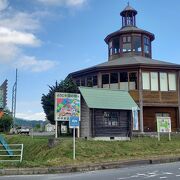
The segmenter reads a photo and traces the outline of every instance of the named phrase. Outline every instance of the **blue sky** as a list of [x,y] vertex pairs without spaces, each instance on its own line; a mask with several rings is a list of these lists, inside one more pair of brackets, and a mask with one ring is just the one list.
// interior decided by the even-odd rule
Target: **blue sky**
[[[59,81],[63,79],[71,72],[85,68],[107,61],[107,46],[104,41],[105,36],[121,28],[121,20],[119,13],[124,9],[127,4],[127,0],[0,0],[0,84],[8,78],[8,107],[11,108],[11,93],[13,84],[15,80],[15,68],[18,68],[18,81],[17,104],[17,117],[28,119],[44,119],[44,115],[40,100],[43,93],[48,93],[48,85],[54,85],[56,80]],[[178,35],[180,30],[180,0],[158,0],[154,1],[150,0],[129,0],[131,6],[139,12],[136,18],[138,27],[149,31],[155,34],[155,39],[153,43],[153,58],[155,59],[178,63],[180,62],[180,36]]]

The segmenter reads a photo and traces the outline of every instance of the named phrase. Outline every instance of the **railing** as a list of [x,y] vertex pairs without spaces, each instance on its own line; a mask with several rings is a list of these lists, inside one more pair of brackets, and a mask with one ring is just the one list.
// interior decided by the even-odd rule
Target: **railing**
[[3,145],[0,144],[0,162],[22,162],[23,156],[23,144],[8,144],[9,148],[10,147],[9,151],[13,152],[10,154],[7,153],[7,150],[5,150]]

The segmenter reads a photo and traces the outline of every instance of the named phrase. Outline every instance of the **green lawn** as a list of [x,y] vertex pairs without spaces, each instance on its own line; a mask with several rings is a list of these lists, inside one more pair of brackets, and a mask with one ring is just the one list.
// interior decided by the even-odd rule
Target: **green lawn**
[[36,167],[59,166],[77,164],[93,163],[114,161],[134,159],[145,159],[154,157],[167,156],[180,156],[180,135],[175,135],[172,137],[172,141],[168,141],[168,137],[162,137],[160,142],[158,142],[157,138],[144,137],[134,138],[130,141],[122,142],[124,141],[95,141],[89,140],[77,139],[76,144],[76,158],[75,162],[72,158],[72,150],[73,146],[72,142],[72,138],[62,138],[57,146],[53,148],[48,148],[48,138],[44,137],[34,137],[32,140],[32,137],[28,136],[12,135],[14,136],[5,136],[8,143],[24,143],[24,154],[22,163],[1,163],[0,167],[9,167],[13,166],[20,167]]

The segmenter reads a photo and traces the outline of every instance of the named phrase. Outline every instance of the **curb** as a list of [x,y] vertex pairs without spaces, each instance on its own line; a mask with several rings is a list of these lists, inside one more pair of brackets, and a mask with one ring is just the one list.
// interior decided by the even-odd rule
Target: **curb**
[[131,166],[156,164],[165,163],[176,162],[180,161],[180,157],[176,157],[172,158],[166,158],[156,159],[138,160],[122,161],[107,163],[90,164],[88,165],[70,166],[53,167],[45,168],[14,168],[4,169],[0,169],[0,175],[25,175],[44,174],[48,174],[63,173],[80,172],[93,171],[97,170],[110,169],[121,168]]

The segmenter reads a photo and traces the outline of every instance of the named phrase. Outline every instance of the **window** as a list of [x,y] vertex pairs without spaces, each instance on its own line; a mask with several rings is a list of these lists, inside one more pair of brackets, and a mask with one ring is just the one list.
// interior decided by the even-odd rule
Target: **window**
[[170,114],[168,113],[156,113],[156,117],[170,117]]
[[143,89],[146,90],[150,90],[150,84],[149,73],[148,72],[144,72],[142,73],[142,77]]
[[151,75],[151,90],[154,91],[158,91],[159,90],[158,83],[158,73],[156,72],[152,72],[150,73]]
[[93,87],[98,85],[97,76],[93,76]]
[[110,88],[113,89],[118,89],[118,73],[111,73],[110,76]]
[[149,38],[145,36],[144,39],[144,50],[145,56],[149,57],[150,51],[150,39]]
[[113,54],[121,53],[120,52],[120,42],[119,38],[115,38],[114,40],[113,38]]
[[109,74],[103,74],[102,77],[102,87],[105,88],[109,88]]
[[163,91],[168,91],[168,86],[167,77],[167,73],[161,72],[160,75],[160,90]]
[[131,50],[131,36],[124,36],[123,39],[123,52],[130,52]]
[[112,41],[110,41],[109,44],[109,55],[111,56],[113,53]]
[[174,73],[170,73],[168,74],[169,88],[170,91],[175,91],[176,89],[176,74]]
[[126,72],[120,72],[120,89],[123,90],[128,90],[128,73]]
[[87,79],[87,85],[88,87],[92,87],[93,85],[93,83],[92,76],[88,76]]
[[104,113],[104,125],[107,126],[118,126],[118,112],[114,112],[106,111]]
[[135,72],[131,72],[133,73],[129,73],[129,90],[133,90],[137,89],[137,73]]
[[142,51],[141,44],[141,37],[139,36],[133,36],[133,40],[132,44],[133,52],[137,53],[137,54]]

